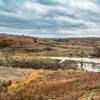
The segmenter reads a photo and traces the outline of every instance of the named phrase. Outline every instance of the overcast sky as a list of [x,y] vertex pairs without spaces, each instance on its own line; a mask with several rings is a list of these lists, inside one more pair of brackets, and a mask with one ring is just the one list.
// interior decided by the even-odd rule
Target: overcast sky
[[5,32],[3,33],[20,34],[32,35],[38,37],[49,37],[47,38],[56,37],[81,37],[100,36],[100,0],[0,0],[0,33]]

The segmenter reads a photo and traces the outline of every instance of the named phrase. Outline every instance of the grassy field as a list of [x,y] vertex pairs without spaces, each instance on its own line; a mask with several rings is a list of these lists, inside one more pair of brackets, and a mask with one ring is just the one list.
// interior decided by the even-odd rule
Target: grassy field
[[[92,91],[87,95],[90,96],[89,94],[92,93],[92,96],[91,98],[95,96],[98,96],[99,100],[98,92],[100,93],[98,89],[100,88],[100,73],[88,72],[77,70],[76,71],[72,70],[60,70],[62,69],[54,70],[44,70],[39,73],[32,82],[29,83],[19,87],[8,89],[6,88],[15,80],[22,81],[26,79],[33,71],[35,71],[36,70],[27,68],[29,69],[7,67],[1,67],[0,78],[0,98],[1,98],[0,100],[79,100],[84,100],[86,99],[78,99],[82,97],[83,98],[83,95],[89,91]],[[97,99],[88,99],[91,100],[95,100]],[[93,89],[95,89],[95,90],[93,93]],[[94,95],[93,94],[94,93]]]
[[80,56],[86,57],[90,57],[88,56],[94,57],[95,53],[96,53],[96,49],[100,47],[100,40],[99,36],[98,38],[93,37],[87,38],[70,38],[56,39],[50,38],[52,39],[48,38],[47,39],[45,38],[38,38],[26,36],[11,35],[5,34],[0,34],[0,55],[10,55],[8,54],[12,55],[21,53],[21,54],[34,56],[61,56],[82,57]]
[[[88,100],[97,100],[92,98],[96,98],[100,98],[99,96],[100,92],[99,90],[100,88],[100,72],[96,73],[97,72],[89,72],[85,71],[77,70],[76,66],[76,62],[72,61],[66,61],[63,63],[59,65],[58,64],[59,60],[41,59],[37,57],[27,56],[2,56],[0,59],[1,60],[0,73],[0,100],[87,100],[87,98],[91,98],[91,99]],[[23,81],[28,78],[31,73],[40,68],[41,68],[45,69],[43,70],[29,83],[22,86],[17,87],[9,89],[6,87],[10,86],[15,80],[18,83]],[[88,95],[85,94],[89,93],[88,94]]]
[[[38,57],[47,56],[52,56],[57,57],[61,56],[62,57],[66,56],[71,57],[89,57],[94,58],[99,57],[99,49],[97,51],[96,47],[100,48],[100,38],[91,38],[93,37],[87,38],[80,38],[50,39],[43,39],[32,37],[26,36],[10,35],[4,34],[0,34],[0,39],[1,37],[0,44],[0,100],[100,100],[100,72],[91,72],[79,70],[77,68],[77,64],[83,62],[67,61],[62,62],[64,63],[58,64],[60,60],[43,59]],[[40,69],[43,68],[43,70],[30,82],[21,86],[9,89],[7,87],[11,85],[14,81],[18,81],[16,83],[22,82],[23,81],[28,78],[30,74],[38,69]]]
[[[58,64],[59,60],[42,59],[37,57],[27,56],[2,56],[0,59],[2,62],[2,66],[0,66],[0,99],[3,100],[45,100],[85,100],[82,98],[86,98],[87,99],[88,97],[95,98],[95,96],[99,98],[99,96],[98,94],[100,93],[99,88],[100,90],[100,80],[99,75],[100,77],[100,72],[97,73],[93,72],[89,72],[85,71],[77,70],[76,66],[76,62],[72,61],[66,61],[63,63],[59,65]],[[36,76],[34,80],[29,83],[22,86],[17,87],[9,89],[7,87],[11,85],[13,82],[17,80],[17,83],[21,82],[28,78],[29,75],[36,70],[41,68],[45,69],[43,70]],[[88,93],[88,95],[85,94]]]

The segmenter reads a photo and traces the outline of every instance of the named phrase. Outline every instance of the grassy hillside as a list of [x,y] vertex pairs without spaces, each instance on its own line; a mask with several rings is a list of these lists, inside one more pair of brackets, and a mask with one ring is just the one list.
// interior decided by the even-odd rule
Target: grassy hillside
[[[100,38],[93,37],[87,38],[65,38],[61,39],[39,38],[28,36],[11,35],[5,34],[0,34],[0,100],[87,100],[89,97],[89,100],[99,100],[100,98],[100,72],[90,72],[79,70],[77,68],[77,64],[82,63],[80,64],[84,64],[82,62],[68,61],[64,61],[63,63],[59,64],[59,60],[53,60],[44,58],[44,59],[38,57],[43,56],[59,56],[80,57],[99,57],[100,51]],[[21,86],[9,89],[7,87],[11,85],[15,80],[17,84],[18,83],[21,82],[28,78],[28,77],[31,73],[37,69],[39,69],[42,68],[44,69],[35,77],[35,79],[28,83]]]
[[100,39],[99,37],[95,38],[97,37],[92,38],[94,37],[86,38],[69,38],[59,39],[43,38],[39,38],[28,36],[21,35],[21,36],[16,35],[0,34],[0,54],[11,53],[13,54],[15,53],[20,54],[18,53],[23,53],[34,56],[75,56],[79,57],[82,56],[86,57],[94,55],[96,51],[96,49],[100,47]]

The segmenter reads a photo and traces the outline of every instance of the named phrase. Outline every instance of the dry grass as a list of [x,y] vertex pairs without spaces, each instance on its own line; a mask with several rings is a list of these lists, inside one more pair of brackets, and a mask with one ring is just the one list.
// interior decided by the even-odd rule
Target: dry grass
[[86,99],[93,100],[100,100],[100,89],[92,89],[94,90],[87,91],[83,96],[78,99],[79,100],[88,100]]
[[[18,54],[20,53],[26,55],[30,55],[32,54],[34,56],[68,56],[72,55],[73,56],[80,57],[80,51],[83,51],[84,52],[84,56],[87,57],[91,55],[91,53],[95,53],[94,51],[94,47],[96,46],[100,46],[99,43],[100,38],[73,38],[57,39],[51,39],[47,38],[49,39],[37,38],[37,41],[39,42],[35,43],[32,38],[33,37],[27,36],[22,36],[24,35],[20,36],[16,35],[0,34],[1,41],[0,44],[0,55],[9,54],[9,53],[13,55],[16,53]],[[3,44],[2,46],[2,42],[4,42]],[[87,47],[88,45],[88,49]],[[8,45],[5,45],[6,44]]]
[[0,66],[11,66],[15,68],[17,67],[24,68],[29,68],[42,69],[40,68],[49,69],[55,70],[58,69],[77,69],[77,64],[80,62],[70,61],[64,61],[63,63],[59,64],[59,61],[61,60],[56,60],[44,58],[40,58],[35,56],[36,57],[32,56],[34,57],[30,56],[32,57],[28,56],[1,56],[0,61]]
[[[100,71],[99,73],[89,72],[74,70],[64,70],[66,69],[70,69],[73,63],[73,69],[75,69],[75,63],[73,62],[68,62],[66,61],[62,64],[58,66],[58,60],[38,59],[34,56],[74,56],[79,57],[81,56],[80,52],[83,51],[84,55],[82,56],[86,57],[91,56],[92,53],[94,53],[94,48],[95,46],[99,46],[100,38],[80,38],[72,39],[74,38],[64,39],[39,39],[39,37],[37,43],[35,43],[32,39],[32,37],[2,34],[0,35],[2,43],[1,41],[0,43],[2,44],[3,42],[3,46],[1,44],[0,52],[0,57],[1,57],[0,61],[0,65],[4,66],[10,66],[8,67],[2,67],[0,66],[0,100],[76,100],[84,95],[88,91],[90,91],[96,89],[100,89]],[[47,69],[47,70],[43,70],[33,81],[20,87],[9,89],[6,87],[10,86],[13,81],[18,79],[18,82],[25,80],[34,70],[35,69],[29,69],[29,67],[32,68],[43,68]],[[7,45],[4,45],[6,41]],[[49,69],[54,69],[52,70],[48,70]],[[20,67],[22,68],[17,68]]]
[[36,77],[37,78],[28,84],[24,85],[23,86],[11,89],[3,88],[1,92],[0,93],[1,94],[0,96],[1,100],[76,100],[83,95],[84,95],[85,92],[92,89],[100,88],[100,73],[88,72],[81,71],[65,70],[60,70],[54,71],[48,70],[44,70]]

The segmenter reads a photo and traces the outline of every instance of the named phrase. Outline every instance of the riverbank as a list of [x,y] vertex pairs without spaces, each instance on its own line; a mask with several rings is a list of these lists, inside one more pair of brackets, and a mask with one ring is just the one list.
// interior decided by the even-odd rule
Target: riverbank
[[41,69],[39,68],[48,69],[54,70],[61,69],[66,69],[64,70],[74,69],[74,70],[78,69],[86,71],[89,71],[100,72],[100,59],[84,58],[80,58],[64,57],[44,57],[34,56],[36,57],[32,56],[10,56],[6,55],[5,57],[4,55],[0,57],[0,66],[6,66],[11,67],[9,66],[16,68],[16,67],[25,68],[30,68]]
[[[35,69],[25,68],[19,68],[5,67],[1,67],[0,70],[1,70],[0,77],[2,77],[0,81],[0,84],[2,80],[2,84],[0,86],[0,99],[3,100],[17,100],[18,98],[23,100],[26,98],[29,100],[30,100],[30,97],[33,100],[40,100],[41,97],[41,100],[51,100],[49,99],[56,100],[54,99],[61,100],[76,100],[81,97],[89,90],[98,87],[96,88],[100,87],[100,77],[99,79],[100,73],[89,72],[78,70],[60,70],[62,69],[54,70],[44,70],[39,73],[35,78],[36,79],[32,80],[29,84],[26,84],[20,87],[9,89],[7,89],[7,85],[8,87],[11,83],[12,82],[16,80],[18,81],[22,81],[26,79],[31,73],[35,71]],[[10,80],[10,84],[9,82]]]

